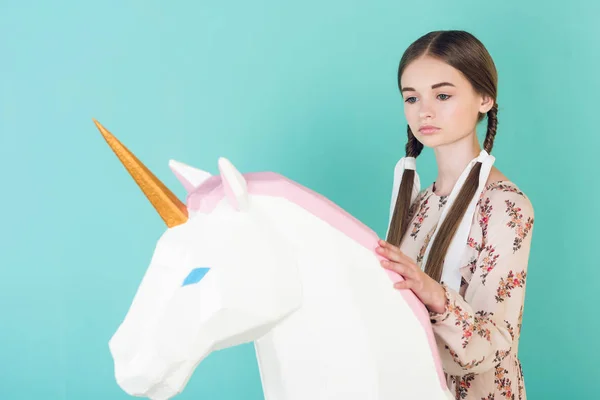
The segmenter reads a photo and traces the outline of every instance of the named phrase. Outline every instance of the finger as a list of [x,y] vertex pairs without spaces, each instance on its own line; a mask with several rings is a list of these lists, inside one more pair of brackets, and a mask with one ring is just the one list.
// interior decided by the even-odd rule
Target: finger
[[416,279],[416,271],[412,268],[404,264],[400,263],[393,262],[386,260],[382,260],[381,263],[382,266],[387,269],[395,272],[401,275],[406,278],[411,279]]
[[394,288],[397,289],[412,289],[413,285],[413,281],[409,280],[403,280],[405,281],[400,281],[394,284]]
[[403,252],[401,250],[398,246],[395,246],[386,241],[382,241],[383,245],[382,247],[386,249],[389,249],[396,254],[401,261],[411,265],[412,267],[416,267],[415,261]]
[[380,240],[380,246],[384,249],[388,250],[391,252],[398,254],[399,256],[408,258],[401,250],[399,246],[396,246],[386,241],[382,240]]
[[381,239],[380,239],[378,243],[380,246],[385,248],[392,249],[397,249],[399,250],[398,246],[396,246],[392,244],[385,240]]
[[388,244],[386,247],[379,247],[376,249],[377,253],[387,258],[392,261],[397,262],[403,262],[409,264],[413,261],[407,256],[401,252],[399,248],[392,246]]
[[400,252],[396,250],[388,245],[384,245],[386,246],[381,246],[376,248],[376,252],[381,255],[393,261],[399,261],[401,257]]

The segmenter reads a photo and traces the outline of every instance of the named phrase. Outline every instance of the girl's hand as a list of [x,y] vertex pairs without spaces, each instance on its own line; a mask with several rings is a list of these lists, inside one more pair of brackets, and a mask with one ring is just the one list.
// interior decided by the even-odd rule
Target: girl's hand
[[441,284],[430,277],[418,267],[414,261],[400,251],[400,249],[381,239],[376,252],[385,259],[381,261],[381,265],[387,269],[396,272],[404,278],[404,281],[397,282],[394,287],[398,289],[411,289],[421,301],[431,312],[439,314],[445,312],[445,301],[446,303],[445,291]]

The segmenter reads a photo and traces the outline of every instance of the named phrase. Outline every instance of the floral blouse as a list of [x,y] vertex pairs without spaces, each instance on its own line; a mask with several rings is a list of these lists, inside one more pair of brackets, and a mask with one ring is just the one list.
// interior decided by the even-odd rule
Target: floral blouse
[[[524,379],[518,355],[518,349],[523,309],[528,262],[534,218],[533,207],[526,195],[511,181],[498,181],[487,185],[478,201],[461,270],[462,280],[459,293],[444,285],[447,300],[445,313],[431,315],[431,320],[448,383],[456,398],[474,400],[526,399]],[[423,255],[448,197],[434,194],[433,184],[420,192],[411,207],[411,224],[400,248],[422,268]]]

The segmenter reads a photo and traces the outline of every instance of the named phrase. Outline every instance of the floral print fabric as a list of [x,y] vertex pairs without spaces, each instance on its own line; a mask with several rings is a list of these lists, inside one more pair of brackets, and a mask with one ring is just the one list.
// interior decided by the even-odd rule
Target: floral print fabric
[[[528,198],[516,185],[508,181],[498,181],[488,185],[480,196],[468,240],[461,270],[462,280],[460,291],[456,292],[444,285],[446,292],[446,310],[441,315],[431,314],[431,320],[449,386],[458,399],[479,400],[526,399],[525,386],[518,350],[534,216],[533,208]],[[411,207],[411,224],[400,248],[422,268],[423,256],[447,200],[447,196],[439,196],[434,193],[433,184],[420,192]]]

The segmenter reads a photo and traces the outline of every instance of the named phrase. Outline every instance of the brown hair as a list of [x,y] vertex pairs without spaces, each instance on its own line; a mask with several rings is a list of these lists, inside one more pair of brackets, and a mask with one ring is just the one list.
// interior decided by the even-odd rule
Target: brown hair
[[[439,59],[460,71],[471,84],[478,94],[490,96],[494,101],[494,106],[487,112],[488,124],[483,148],[489,153],[491,153],[496,133],[498,107],[496,102],[497,94],[497,72],[492,58],[482,43],[471,34],[463,31],[450,30],[429,32],[410,45],[401,58],[398,70],[398,85],[401,91],[401,78],[405,69],[412,61],[425,55]],[[425,272],[440,283],[446,252],[464,214],[478,187],[481,164],[476,162],[452,206],[441,225],[432,246],[425,268]],[[399,246],[408,229],[408,225],[412,216],[410,211],[415,171],[406,168],[403,174],[400,188],[391,221],[387,239],[391,244]],[[407,157],[418,157],[424,146],[418,141],[408,125],[408,139],[405,150]],[[478,113],[477,124],[483,120],[486,114]]]

